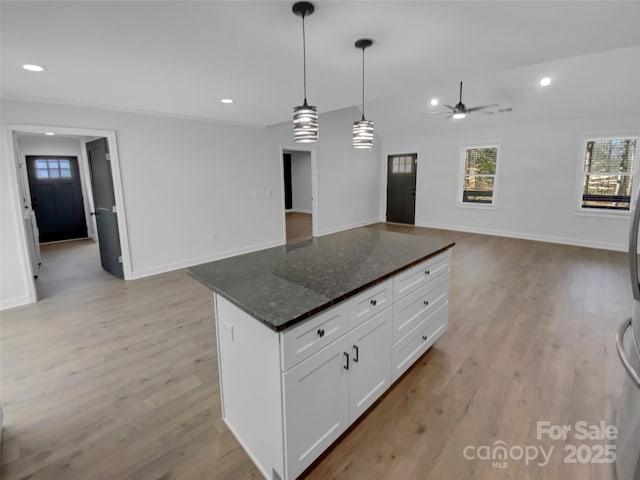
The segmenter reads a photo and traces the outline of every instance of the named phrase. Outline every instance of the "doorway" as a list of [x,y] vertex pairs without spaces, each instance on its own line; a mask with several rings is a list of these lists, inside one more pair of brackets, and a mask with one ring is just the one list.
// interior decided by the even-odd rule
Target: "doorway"
[[313,190],[312,157],[311,151],[284,149],[282,153],[285,220],[285,237],[288,244],[311,240],[313,236]]
[[[123,196],[115,132],[80,128],[8,125],[6,129],[9,151],[14,153],[15,162],[9,162],[15,174],[10,177],[18,197],[14,205],[22,224],[18,231],[29,302],[34,302],[54,291],[60,292],[64,284],[70,289],[92,278],[132,278]],[[97,193],[100,188],[98,177],[107,179],[110,196],[109,216],[119,216],[118,221],[110,222],[116,235],[107,236],[96,220]],[[116,243],[117,247],[115,258],[120,271],[110,271],[103,260],[103,249]],[[104,169],[100,172],[87,146],[95,142],[102,144]],[[56,284],[59,288],[42,288],[45,283],[49,285]]]
[[392,223],[415,224],[415,203],[417,171],[417,154],[397,154],[388,156],[387,181],[387,198],[386,221]]

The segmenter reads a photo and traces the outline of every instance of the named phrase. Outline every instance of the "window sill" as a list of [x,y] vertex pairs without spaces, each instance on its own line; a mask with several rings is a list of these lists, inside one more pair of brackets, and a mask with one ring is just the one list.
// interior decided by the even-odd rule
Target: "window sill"
[[576,210],[575,215],[579,216],[600,218],[619,219],[623,219],[628,220],[631,216],[631,211],[603,211],[601,210],[597,211],[585,210],[581,209],[577,211]]
[[490,210],[494,210],[496,209],[496,205],[495,203],[491,204],[482,204],[466,203],[458,202],[457,204],[457,208],[468,208],[473,209]]

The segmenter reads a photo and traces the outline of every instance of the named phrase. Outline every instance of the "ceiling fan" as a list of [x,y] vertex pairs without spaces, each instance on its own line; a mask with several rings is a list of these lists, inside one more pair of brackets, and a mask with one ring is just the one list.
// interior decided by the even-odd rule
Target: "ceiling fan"
[[485,109],[499,106],[499,104],[491,104],[479,106],[477,107],[467,108],[463,102],[462,104],[462,88],[463,84],[464,83],[460,82],[460,91],[459,102],[454,106],[444,104],[442,105],[451,111],[439,112],[429,112],[435,114],[450,113],[446,118],[450,118],[459,119],[465,118],[468,113],[477,112],[485,114],[493,114],[494,112],[490,111],[486,111]]

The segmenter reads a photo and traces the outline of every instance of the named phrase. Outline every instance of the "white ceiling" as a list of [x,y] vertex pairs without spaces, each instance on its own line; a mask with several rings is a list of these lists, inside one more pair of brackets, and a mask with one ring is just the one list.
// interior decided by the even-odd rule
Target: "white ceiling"
[[[44,1],[1,1],[2,97],[26,98],[263,125],[289,120],[292,106],[302,103],[301,21],[291,13],[292,2],[266,1],[126,1]],[[588,59],[599,59],[615,70],[621,81],[614,81],[610,93],[621,97],[622,86],[636,96],[626,108],[639,108],[638,69],[638,49],[626,48],[640,45],[640,1],[501,2],[414,2],[397,1],[315,1],[316,12],[307,19],[308,100],[324,112],[359,104],[361,52],[352,45],[360,37],[372,37],[376,44],[367,51],[367,101],[377,101],[408,116],[427,110],[426,96],[439,95],[445,103],[455,103],[459,79],[471,80],[465,84],[464,102],[469,106],[495,101],[535,113],[532,85],[544,68],[556,70],[547,73],[559,82],[569,78],[585,79],[598,65]],[[592,78],[582,87],[553,85],[557,102],[548,102],[554,116],[585,103],[585,93],[607,96]],[[48,70],[40,75],[22,70],[23,63],[43,64]],[[557,60],[623,48],[620,52],[563,61]],[[235,105],[222,105],[219,100],[224,97],[235,98]],[[445,121],[421,116],[424,122]],[[599,68],[596,77],[608,77]]]

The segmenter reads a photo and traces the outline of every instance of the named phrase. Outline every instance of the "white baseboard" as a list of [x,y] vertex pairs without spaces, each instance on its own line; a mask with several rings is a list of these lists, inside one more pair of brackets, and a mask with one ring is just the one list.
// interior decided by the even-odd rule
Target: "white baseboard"
[[519,232],[489,229],[434,223],[416,222],[416,226],[428,228],[440,229],[480,234],[545,242],[567,245],[624,252],[629,248],[624,244],[618,244],[607,242],[596,242],[573,238],[531,234]]
[[326,229],[318,232],[317,236],[323,236],[351,229],[369,225],[374,224],[379,222],[383,222],[383,220],[379,218],[374,218],[376,219],[371,219],[366,221],[358,222],[337,227]]
[[286,244],[283,239],[271,242],[218,252],[210,255],[192,258],[177,262],[133,271],[132,274],[132,279],[137,279],[159,274],[181,269],[238,255],[265,249]]
[[296,213],[312,214],[312,212],[311,210],[301,209],[294,209],[296,208],[292,209],[286,210],[287,212]]
[[0,299],[0,310],[5,310],[22,306],[33,303],[27,295],[23,295],[25,296],[21,296],[8,299]]

